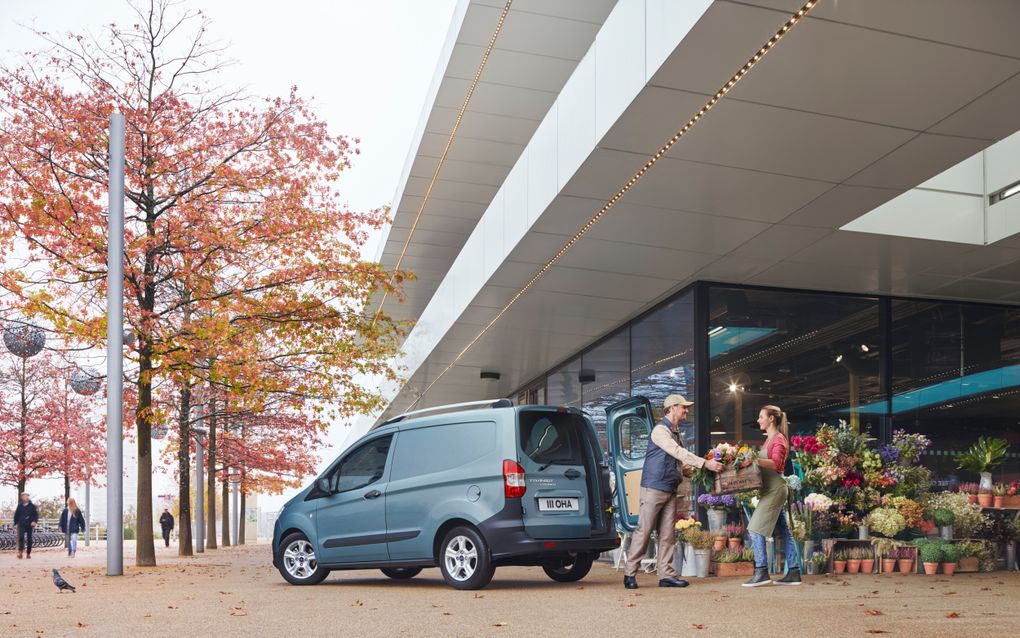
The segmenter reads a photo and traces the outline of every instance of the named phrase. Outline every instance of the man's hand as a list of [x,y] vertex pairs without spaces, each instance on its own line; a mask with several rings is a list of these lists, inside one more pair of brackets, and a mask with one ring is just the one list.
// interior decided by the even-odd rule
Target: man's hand
[[715,472],[719,472],[723,470],[724,466],[720,462],[713,460],[706,460],[704,467],[709,470]]
[[30,525],[31,527],[35,527],[37,524],[36,522],[32,522]]

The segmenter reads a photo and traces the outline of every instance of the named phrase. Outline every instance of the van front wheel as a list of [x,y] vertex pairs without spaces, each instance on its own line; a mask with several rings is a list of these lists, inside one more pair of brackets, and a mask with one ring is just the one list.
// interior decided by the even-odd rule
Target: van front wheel
[[558,582],[575,582],[584,578],[590,572],[594,559],[594,555],[590,553],[578,553],[560,565],[556,566],[543,566],[543,569],[550,578]]
[[441,545],[438,559],[444,579],[452,587],[463,590],[483,589],[491,580],[495,569],[491,560],[487,544],[479,532],[469,527],[457,527],[448,532]]
[[280,545],[280,553],[279,570],[282,576],[290,583],[294,585],[312,585],[320,583],[328,575],[329,571],[318,564],[313,547],[305,535],[299,532],[295,532],[284,538]]

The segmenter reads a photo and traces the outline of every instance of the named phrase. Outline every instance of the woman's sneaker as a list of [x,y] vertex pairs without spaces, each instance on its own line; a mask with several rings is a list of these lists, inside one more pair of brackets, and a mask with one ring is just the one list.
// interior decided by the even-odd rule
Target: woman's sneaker
[[781,579],[774,582],[778,585],[802,585],[800,570],[799,568],[794,568],[789,570],[785,576]]
[[769,576],[767,568],[761,568],[755,567],[753,575],[751,579],[742,584],[743,587],[757,587],[773,584]]

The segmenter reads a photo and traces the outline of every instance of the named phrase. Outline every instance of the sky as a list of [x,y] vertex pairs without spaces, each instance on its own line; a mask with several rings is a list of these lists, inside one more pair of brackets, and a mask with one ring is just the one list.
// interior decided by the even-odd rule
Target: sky
[[[337,187],[354,211],[391,204],[446,37],[457,0],[290,0],[284,3],[267,0],[183,0],[178,5],[184,9],[201,9],[210,20],[210,39],[227,44],[226,57],[235,62],[223,71],[220,80],[223,85],[243,87],[256,96],[283,96],[296,84],[301,95],[312,97],[318,116],[329,124],[332,133],[361,138],[360,153]],[[69,32],[101,34],[106,23],[130,24],[134,15],[126,0],[0,0],[0,65],[17,65],[21,52],[40,49],[41,44],[33,29],[58,34]],[[323,465],[334,459],[341,449],[350,427],[340,422],[332,426],[321,454]],[[61,479],[42,479],[30,482],[29,490],[41,498],[63,493]],[[124,464],[129,474],[125,479],[125,504],[134,503],[133,444],[126,444]],[[154,484],[153,495],[172,494],[177,491],[170,475],[158,475]],[[280,496],[259,498],[263,511],[276,511],[294,492]],[[97,518],[105,518],[105,500],[102,488],[92,493],[92,510]],[[376,234],[362,252],[367,258],[374,258],[381,234]],[[14,498],[5,493],[0,495],[0,503]],[[163,444],[156,442],[157,453]]]

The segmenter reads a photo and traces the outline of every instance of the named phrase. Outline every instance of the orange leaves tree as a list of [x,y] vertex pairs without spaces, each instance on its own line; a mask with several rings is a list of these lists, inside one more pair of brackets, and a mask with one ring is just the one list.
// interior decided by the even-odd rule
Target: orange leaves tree
[[[285,97],[259,101],[217,86],[221,51],[206,41],[207,22],[198,14],[171,15],[175,10],[163,0],[137,9],[137,23],[128,28],[110,27],[103,39],[40,34],[50,48],[28,57],[22,66],[0,70],[0,234],[23,241],[34,262],[31,269],[4,268],[0,280],[32,316],[39,316],[87,345],[101,346],[105,335],[107,152],[107,124],[112,111],[124,113],[126,126],[124,315],[136,337],[129,377],[136,391],[138,565],[153,565],[151,427],[168,416],[153,402],[156,379],[181,390],[180,440],[191,441],[188,392],[195,382],[210,381],[257,397],[272,393],[311,397],[342,415],[370,409],[378,403],[377,389],[359,383],[360,373],[393,377],[389,364],[403,327],[385,318],[374,323],[362,313],[369,298],[380,289],[397,295],[403,276],[359,259],[368,231],[385,223],[386,210],[351,211],[335,189],[356,148],[348,137],[333,135],[294,89]],[[187,528],[188,445],[181,445],[182,530]],[[270,374],[275,364],[299,374],[296,388],[280,388],[282,378],[293,384],[295,376]]]

